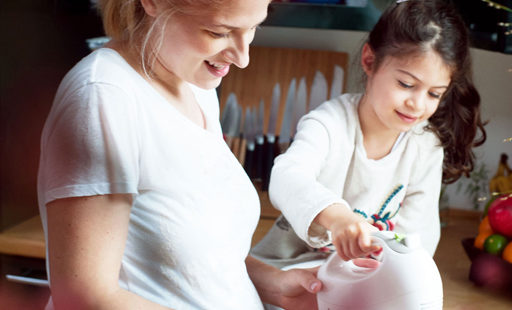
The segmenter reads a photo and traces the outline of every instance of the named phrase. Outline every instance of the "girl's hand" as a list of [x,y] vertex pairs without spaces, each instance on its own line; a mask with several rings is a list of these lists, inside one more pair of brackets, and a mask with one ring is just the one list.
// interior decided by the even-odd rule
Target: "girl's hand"
[[339,256],[344,260],[349,260],[367,256],[367,255],[379,250],[379,246],[371,244],[371,233],[379,230],[370,224],[361,216],[352,212],[351,210],[342,205],[337,204],[333,204],[322,211],[315,220],[327,229],[331,231],[332,241],[336,249]]

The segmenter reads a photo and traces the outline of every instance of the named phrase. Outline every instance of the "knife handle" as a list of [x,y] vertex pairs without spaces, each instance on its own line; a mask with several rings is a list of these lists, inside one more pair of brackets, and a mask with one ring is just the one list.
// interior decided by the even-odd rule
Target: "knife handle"
[[233,138],[234,137],[230,136],[225,135],[224,138],[225,141],[228,146],[228,148],[232,149],[230,148],[232,148]]
[[256,138],[253,163],[253,178],[258,180],[262,180],[263,176],[263,171],[264,167],[263,162],[263,153],[264,143],[265,139],[264,136],[261,136]]
[[268,191],[269,182],[274,160],[276,156],[276,148],[277,144],[275,142],[276,140],[274,136],[267,136],[267,140],[265,144],[263,149],[262,160],[263,171],[262,180],[262,191]]
[[253,143],[248,143],[247,146],[246,153],[245,151],[245,156],[244,167],[246,172],[250,179],[254,178],[253,177],[253,165],[254,151],[255,147]]
[[244,167],[245,163],[246,151],[246,139],[244,138],[242,138],[240,142],[240,153],[238,159],[241,165]]
[[231,149],[233,154],[234,154],[236,158],[240,160],[239,155],[240,157],[240,144],[241,138],[239,137],[234,137],[232,141]]

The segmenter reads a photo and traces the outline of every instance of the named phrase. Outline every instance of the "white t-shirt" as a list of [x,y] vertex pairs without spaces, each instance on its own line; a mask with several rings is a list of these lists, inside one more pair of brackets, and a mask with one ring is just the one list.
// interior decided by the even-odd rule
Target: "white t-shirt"
[[368,159],[364,145],[357,109],[362,94],[345,94],[319,106],[300,120],[294,141],[285,153],[276,158],[271,177],[269,193],[272,204],[281,211],[292,226],[299,237],[313,247],[321,247],[330,243],[330,236],[323,228],[313,223],[314,218],[325,208],[334,203],[340,203],[365,216],[370,221],[378,221],[382,228],[408,234],[414,233],[419,234],[425,249],[433,256],[440,237],[440,226],[438,205],[442,175],[443,150],[435,134],[424,129],[425,123],[419,124],[402,135],[388,155],[378,160]]
[[223,140],[219,120],[219,104],[214,90],[203,90],[190,84],[205,116],[206,130],[198,126],[185,117],[169,103],[114,50],[103,48],[92,53],[77,64],[66,76],[60,86],[43,131],[38,186],[39,206],[45,232],[47,232],[46,203],[59,198],[122,193],[132,194],[134,198],[119,280],[120,286],[147,299],[175,309],[262,309],[262,303],[247,273],[245,262],[260,212],[258,195],[246,174]]

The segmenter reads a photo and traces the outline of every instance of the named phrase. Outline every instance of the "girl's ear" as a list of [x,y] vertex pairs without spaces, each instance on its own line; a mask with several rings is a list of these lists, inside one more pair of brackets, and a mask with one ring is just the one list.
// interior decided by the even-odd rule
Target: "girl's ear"
[[361,64],[363,69],[367,76],[370,76],[373,71],[375,60],[375,55],[368,43],[365,43],[362,50],[361,57]]
[[151,16],[152,17],[156,17],[158,12],[157,7],[156,0],[140,0],[141,4],[143,7],[147,15]]

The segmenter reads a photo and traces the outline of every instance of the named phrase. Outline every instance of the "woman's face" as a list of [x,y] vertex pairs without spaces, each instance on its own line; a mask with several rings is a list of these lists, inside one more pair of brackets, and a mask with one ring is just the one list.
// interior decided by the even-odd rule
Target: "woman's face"
[[[368,77],[365,98],[373,111],[374,120],[383,130],[388,129],[401,132],[409,130],[415,125],[428,119],[436,111],[442,96],[449,86],[451,79],[451,71],[438,54],[433,51],[429,51],[420,55],[401,58],[393,57],[386,57],[376,71],[368,68],[364,68]],[[364,49],[362,58],[364,67],[364,61],[365,53],[373,53]]]
[[161,65],[164,70],[159,70],[164,74],[158,78],[165,80],[186,81],[205,89],[215,88],[220,84],[221,80],[229,71],[230,64],[242,68],[246,67],[249,62],[249,45],[252,41],[257,27],[266,18],[269,0],[226,0],[219,9],[204,8],[196,11],[192,14],[187,15],[178,13],[171,16],[165,26],[163,37],[163,43],[158,53],[156,66]]

